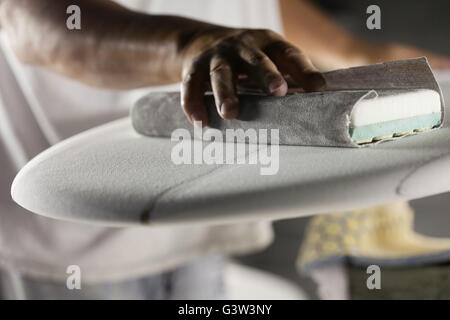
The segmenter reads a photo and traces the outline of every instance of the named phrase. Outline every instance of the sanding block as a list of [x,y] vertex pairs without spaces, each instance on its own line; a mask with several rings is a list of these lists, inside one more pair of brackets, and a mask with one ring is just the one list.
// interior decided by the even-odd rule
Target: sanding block
[[[278,130],[277,141],[271,141],[271,134],[267,135],[267,142],[288,145],[349,147],[358,147],[375,144],[381,141],[392,140],[440,127],[444,117],[444,103],[441,91],[426,58],[418,58],[338,70],[325,73],[326,87],[324,91],[311,93],[295,92],[282,97],[272,97],[255,94],[239,94],[240,115],[234,120],[223,120],[217,113],[212,95],[204,95],[208,111],[209,123],[200,135],[187,120],[181,108],[179,92],[170,92],[152,93],[140,99],[131,110],[132,127],[140,134],[155,137],[170,137],[175,130],[182,128],[188,130],[194,138],[204,139],[219,134],[223,135],[223,141],[227,141],[226,129],[235,129],[233,139],[237,142],[248,142],[247,130],[252,129]],[[214,134],[203,135],[204,130],[214,130]]]

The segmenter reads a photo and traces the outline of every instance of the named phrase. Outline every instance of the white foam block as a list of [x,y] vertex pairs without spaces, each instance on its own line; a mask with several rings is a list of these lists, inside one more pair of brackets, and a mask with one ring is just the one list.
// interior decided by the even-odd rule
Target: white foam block
[[419,90],[415,91],[400,93],[396,95],[380,96],[374,99],[363,100],[356,104],[351,114],[350,126],[354,128],[374,124],[395,120],[404,119],[441,112],[440,94],[433,90]]

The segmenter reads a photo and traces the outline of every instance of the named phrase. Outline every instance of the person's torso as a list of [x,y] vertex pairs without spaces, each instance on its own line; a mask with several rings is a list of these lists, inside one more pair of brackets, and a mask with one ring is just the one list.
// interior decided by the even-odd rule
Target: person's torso
[[[156,272],[183,262],[207,251],[234,251],[259,246],[270,239],[270,228],[265,224],[207,228],[203,227],[175,229],[107,228],[57,221],[33,215],[13,203],[10,197],[10,186],[15,174],[29,159],[53,144],[77,133],[115,119],[128,115],[129,109],[138,98],[154,88],[149,88],[127,91],[104,90],[92,88],[37,67],[22,65],[12,53],[5,38],[1,35],[0,63],[0,172],[0,267],[17,268],[22,272],[48,277],[53,276],[64,276],[67,264],[83,265],[92,279],[106,279],[129,276],[140,273]],[[268,28],[281,31],[277,0],[150,0],[119,0],[123,5],[155,14],[177,14],[216,23],[239,27]]]

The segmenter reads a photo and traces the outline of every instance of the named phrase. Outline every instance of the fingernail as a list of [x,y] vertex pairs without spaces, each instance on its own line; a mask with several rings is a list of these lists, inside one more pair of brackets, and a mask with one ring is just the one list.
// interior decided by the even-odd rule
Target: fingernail
[[198,128],[202,128],[204,124],[204,121],[203,121],[201,116],[200,115],[196,113],[192,113],[190,116],[191,122],[194,126],[194,127]]
[[271,95],[280,96],[285,95],[287,92],[288,87],[286,81],[283,79],[278,79],[271,81],[268,87]]
[[237,117],[239,113],[239,109],[238,100],[233,98],[226,98],[228,99],[224,99],[220,107],[220,112],[223,118],[228,119],[232,119]]

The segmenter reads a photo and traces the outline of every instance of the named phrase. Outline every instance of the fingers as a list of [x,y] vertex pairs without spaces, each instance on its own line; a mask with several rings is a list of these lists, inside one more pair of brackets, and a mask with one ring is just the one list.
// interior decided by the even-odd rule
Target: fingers
[[244,66],[247,70],[249,78],[260,85],[263,90],[268,94],[275,96],[284,96],[287,92],[288,86],[285,80],[279,71],[276,65],[272,62],[268,56],[258,49],[254,49],[246,47],[243,47],[239,49],[240,58],[245,62]]
[[208,117],[204,100],[205,83],[207,79],[204,71],[193,63],[184,73],[183,75],[181,87],[181,104],[184,112],[189,120],[193,125],[200,126],[200,120],[201,122],[201,126],[207,125]]
[[321,89],[325,86],[325,80],[321,73],[316,69],[308,57],[298,49],[292,45],[284,41],[277,41],[267,46],[264,50],[267,54],[275,63],[283,74],[287,74],[300,86],[307,91],[317,91]]
[[220,41],[216,41],[213,45],[204,47],[194,59],[189,58],[189,65],[183,72],[181,91],[181,102],[183,110],[191,123],[198,125],[200,120],[202,126],[207,125],[208,117],[204,96],[207,83],[212,89],[218,113],[223,119],[233,119],[239,115],[239,103],[236,92],[236,83],[238,78],[244,76],[249,83],[255,83],[269,95],[282,96],[287,93],[288,87],[286,79],[293,80],[294,83],[307,91],[318,91],[326,84],[323,75],[316,69],[308,58],[299,50],[285,41],[278,35],[272,32],[252,30],[246,30],[240,33],[235,32]]
[[239,108],[238,99],[236,95],[235,80],[231,66],[226,60],[219,56],[215,56],[211,59],[210,66],[210,79],[218,114],[225,119],[232,119],[237,117],[239,113]]

